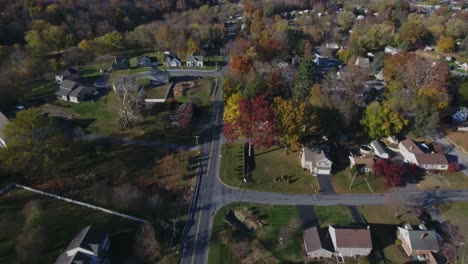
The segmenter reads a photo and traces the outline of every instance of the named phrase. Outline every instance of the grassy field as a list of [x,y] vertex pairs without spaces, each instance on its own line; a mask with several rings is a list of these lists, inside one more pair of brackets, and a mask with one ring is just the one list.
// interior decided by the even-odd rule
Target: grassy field
[[355,222],[349,210],[346,206],[316,206],[315,209],[317,216],[319,222],[321,227],[327,227],[330,225],[349,225]]
[[165,99],[169,89],[170,89],[171,84],[170,83],[159,86],[154,86],[146,88],[146,98],[153,99]]
[[118,130],[117,116],[114,110],[111,110],[112,100],[115,100],[115,93],[109,93],[109,94],[100,98],[96,102],[92,102],[88,101],[77,104],[69,102],[61,101],[56,101],[55,105],[60,106],[65,108],[65,111],[70,110],[77,114],[79,119],[84,120],[88,123],[87,128],[90,132],[102,135],[109,135],[113,133]]
[[[242,179],[242,169],[243,163],[242,158],[243,144],[222,145],[222,156],[220,170],[220,177],[223,182],[228,185],[241,188],[272,192],[312,194],[315,189],[319,189],[318,179],[303,171],[300,165],[300,158],[298,153],[294,153],[286,155],[283,148],[275,147],[268,150],[255,152],[255,167],[248,182],[244,183]],[[275,177],[280,177],[286,175],[292,178],[290,183],[278,181],[274,182]]]
[[448,134],[448,138],[464,151],[466,153],[468,153],[468,136],[467,132],[452,132]]
[[423,180],[418,183],[419,187],[424,190],[445,189],[461,189],[468,188],[468,177],[462,172],[458,172],[456,173],[443,173],[439,175],[434,175],[426,174],[423,179]]
[[211,104],[211,100],[213,96],[216,83],[216,78],[203,78],[201,79],[195,79],[195,87],[188,90],[186,94],[183,96],[176,98],[177,102],[185,103],[189,101],[193,101],[198,102],[198,104],[203,106]]
[[454,203],[442,203],[437,206],[439,210],[442,214],[445,219],[458,226],[460,231],[467,240],[468,238],[468,202],[456,202]]
[[[383,178],[379,177],[371,176],[357,175],[350,190],[349,187],[353,177],[350,168],[346,168],[346,169],[335,174],[331,178],[333,182],[334,186],[336,192],[341,193],[354,193],[358,194],[373,193],[373,192],[378,193],[383,193],[389,189],[383,184]],[[370,189],[368,185],[365,181],[364,177],[366,177],[371,189]]]
[[100,225],[109,233],[111,242],[111,258],[117,260],[131,253],[127,242],[133,240],[137,223],[123,218],[60,201],[13,189],[11,192],[0,198],[0,225],[4,227],[0,233],[0,263],[53,263],[59,254],[64,250],[71,240],[80,230],[88,225]]
[[[234,231],[223,221],[225,214],[230,207],[236,209],[241,208],[248,209],[252,211],[256,211],[260,218],[264,219],[267,224],[262,227],[258,227],[253,237],[258,239],[263,247],[272,254],[278,260],[282,263],[303,261],[302,238],[301,240],[303,230],[300,222],[298,210],[295,206],[270,206],[253,204],[239,203],[230,205],[220,209],[216,214],[213,222],[208,263],[224,263],[228,264],[235,263],[239,263],[239,260],[234,256],[230,247],[222,244],[218,237],[218,233],[226,231],[230,234]],[[282,246],[278,242],[280,236],[285,240]]]
[[[398,208],[397,211],[395,207],[389,206],[385,206],[368,205],[364,206],[358,206],[358,209],[362,216],[368,223],[379,224],[393,224],[398,225],[404,222],[409,223],[414,225],[419,223],[419,222],[415,215],[407,208]],[[396,211],[399,217],[395,217],[395,213]]]

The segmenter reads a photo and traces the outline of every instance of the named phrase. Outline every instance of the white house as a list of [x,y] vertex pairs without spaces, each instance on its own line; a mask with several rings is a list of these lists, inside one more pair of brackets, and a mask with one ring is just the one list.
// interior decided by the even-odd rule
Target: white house
[[439,170],[448,170],[448,161],[444,154],[436,153],[426,153],[410,139],[405,139],[399,143],[399,150],[403,157],[405,162],[413,163],[424,169]]
[[359,67],[368,68],[370,64],[369,58],[359,57],[357,59],[356,57],[355,65]]
[[384,53],[388,53],[389,54],[394,55],[399,52],[400,52],[400,49],[389,46],[386,46],[384,49]]
[[333,245],[332,245],[328,234],[323,232],[319,227],[310,227],[312,228],[305,229],[303,235],[303,239],[306,252],[308,258],[330,258],[334,255]]
[[110,245],[110,241],[106,233],[101,229],[95,226],[88,226],[79,232],[77,236],[75,236],[66,249],[62,254],[61,253],[55,262],[55,264],[84,263],[90,263],[94,264],[103,263],[109,263],[108,256],[108,252]]
[[164,55],[164,65],[167,67],[181,67],[181,60],[175,56],[171,55],[169,52],[165,52]]
[[5,127],[9,122],[9,121],[0,111],[0,148],[2,148],[6,147],[6,142],[4,136],[4,132]]
[[365,256],[369,255],[373,247],[372,242],[371,235],[369,227],[365,228],[355,227],[347,227],[329,226],[329,232],[335,251],[338,256],[345,257]]
[[306,169],[312,174],[316,176],[317,174],[324,175],[330,175],[333,162],[331,160],[321,148],[315,147],[303,147],[301,159],[301,166]]
[[377,140],[373,140],[370,144],[374,151],[374,152],[378,157],[386,159],[389,158],[389,155],[385,150],[382,144]]
[[200,68],[204,67],[203,60],[204,59],[203,56],[199,56],[189,55],[191,56],[187,56],[186,61],[186,66],[189,67],[196,67]]

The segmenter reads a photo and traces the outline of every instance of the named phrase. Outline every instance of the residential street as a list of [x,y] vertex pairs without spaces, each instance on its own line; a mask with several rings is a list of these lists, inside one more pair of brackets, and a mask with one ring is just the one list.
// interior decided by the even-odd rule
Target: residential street
[[[195,193],[190,214],[190,220],[186,228],[186,233],[182,239],[180,263],[207,263],[210,237],[213,216],[217,209],[234,202],[246,202],[267,204],[290,205],[374,205],[391,204],[392,200],[396,200],[391,196],[396,196],[407,201],[408,205],[430,206],[437,203],[451,201],[468,201],[468,190],[430,191],[432,192],[401,190],[397,192],[382,194],[367,194],[363,195],[351,194],[335,194],[332,189],[319,194],[303,195],[290,195],[238,189],[227,186],[220,181],[218,173],[222,141],[222,114],[223,110],[222,91],[222,83],[220,79],[216,91],[213,110],[211,116],[210,129],[200,140],[200,149],[203,154],[202,169],[195,189]],[[221,72],[211,72],[212,76],[220,76]]]

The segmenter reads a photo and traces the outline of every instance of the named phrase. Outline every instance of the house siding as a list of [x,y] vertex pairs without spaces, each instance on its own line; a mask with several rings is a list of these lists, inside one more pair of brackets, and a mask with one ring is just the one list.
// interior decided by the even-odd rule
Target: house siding
[[349,257],[356,256],[365,256],[369,255],[372,249],[366,248],[336,248],[336,252],[341,256],[345,256]]

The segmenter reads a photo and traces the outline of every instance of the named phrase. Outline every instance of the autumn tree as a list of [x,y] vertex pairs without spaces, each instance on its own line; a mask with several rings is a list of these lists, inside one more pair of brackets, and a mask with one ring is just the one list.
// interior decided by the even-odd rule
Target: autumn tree
[[238,103],[239,114],[236,119],[231,122],[225,122],[223,128],[223,132],[229,142],[233,142],[234,140],[239,138],[246,139],[249,146],[249,155],[250,157],[252,145],[259,146],[264,148],[268,148],[274,144],[277,132],[276,125],[277,117],[270,105],[263,95],[253,98],[241,98]]
[[198,41],[192,38],[190,38],[187,42],[187,55],[200,55],[202,51],[202,50]]
[[277,123],[277,127],[279,140],[284,147],[286,152],[299,150],[302,147],[301,140],[306,130],[306,123],[307,119],[306,112],[306,106],[304,102],[295,102],[292,100],[283,99],[280,97],[274,97],[274,109],[276,113],[278,118]]
[[381,105],[377,102],[374,102],[367,106],[363,117],[360,123],[365,126],[368,133],[371,138],[378,138],[388,136],[399,133],[407,124],[409,122],[406,120],[397,112],[392,111],[386,104]]
[[373,165],[374,174],[378,177],[384,177],[384,184],[389,187],[396,187],[403,186],[406,182],[404,176],[404,169],[402,165],[393,164],[390,159],[381,159]]
[[114,107],[118,114],[118,121],[120,125],[121,129],[125,129],[132,128],[138,124],[142,121],[142,112],[144,108],[144,99],[145,95],[143,89],[139,89],[135,78],[129,77],[122,77],[117,80],[114,84],[115,89],[117,94],[116,99],[114,103]]
[[52,173],[56,163],[65,152],[69,143],[64,134],[59,130],[54,122],[50,119],[41,115],[40,109],[29,109],[18,112],[17,116],[8,123],[4,129],[4,133],[8,147],[0,150],[0,160],[3,166],[13,173],[20,173],[29,176],[38,176]]
[[245,55],[243,56],[237,56],[231,57],[229,65],[230,66],[230,70],[236,73],[244,74],[249,73],[252,67],[252,61],[249,56]]
[[346,30],[351,28],[354,22],[355,17],[354,13],[347,11],[343,11],[345,12],[340,12],[337,16],[337,20],[338,24],[344,28]]
[[420,100],[416,109],[415,110],[414,115],[411,119],[409,125],[411,134],[417,137],[425,136],[435,132],[439,126],[440,119],[439,114],[437,110],[437,106],[433,104],[427,99],[423,100]]
[[455,46],[455,40],[451,37],[443,37],[445,38],[441,38],[437,43],[437,49],[441,52],[451,52],[454,50]]
[[223,116],[224,123],[228,123],[233,125],[236,126],[240,116],[239,107],[239,102],[242,98],[240,92],[233,94],[227,99]]
[[101,36],[94,39],[95,46],[97,53],[102,54],[114,52],[119,50],[123,48],[124,46],[124,36],[120,33],[116,31],[114,31]]

